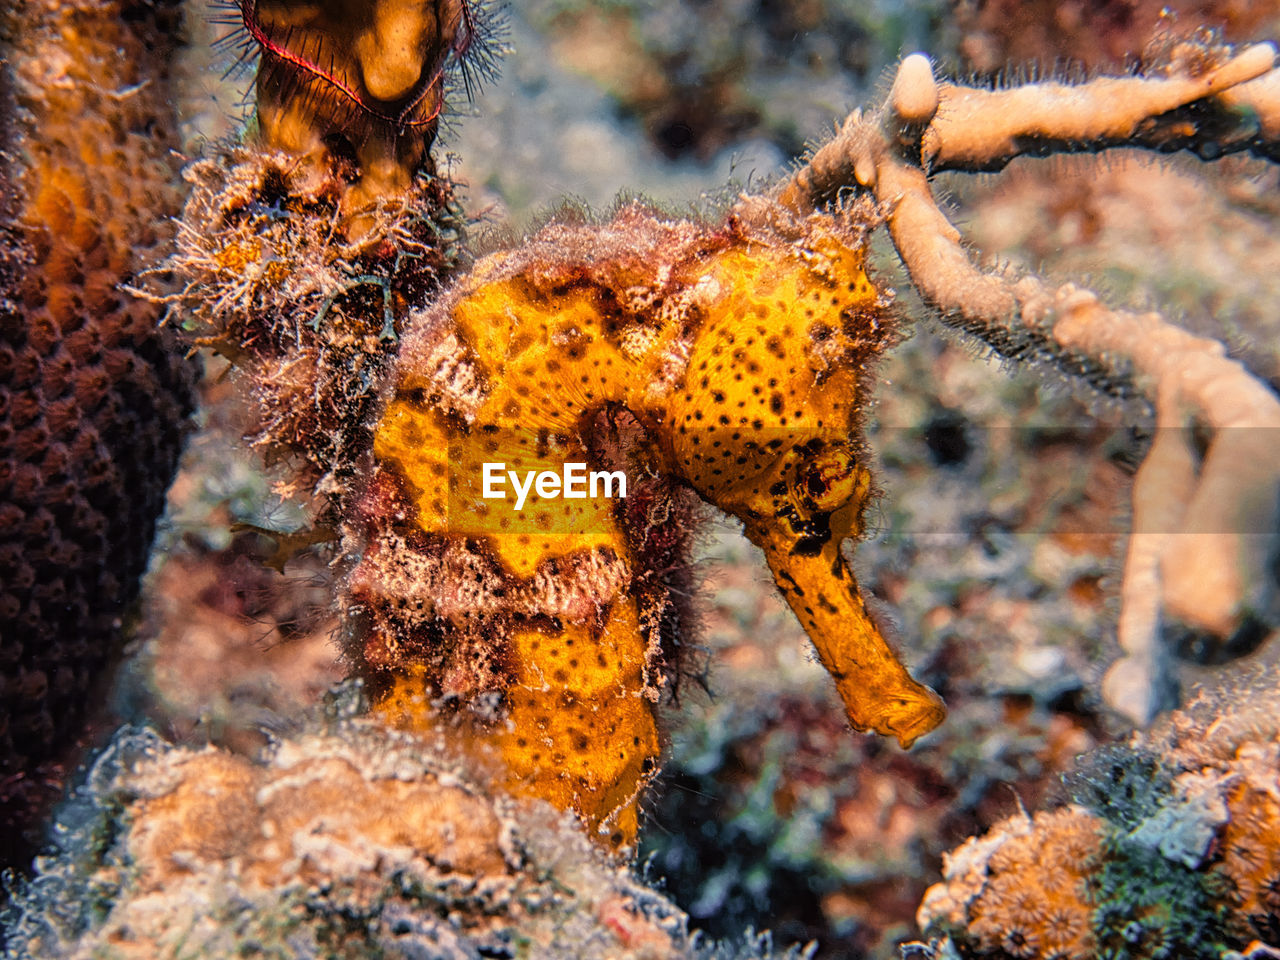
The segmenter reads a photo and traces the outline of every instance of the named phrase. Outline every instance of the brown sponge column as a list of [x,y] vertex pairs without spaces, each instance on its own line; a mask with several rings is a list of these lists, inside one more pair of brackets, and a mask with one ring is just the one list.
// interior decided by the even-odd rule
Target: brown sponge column
[[5,5],[0,85],[0,254],[0,863],[18,864],[30,854],[40,816],[59,789],[62,774],[122,644],[122,622],[133,602],[180,450],[184,420],[192,407],[192,371],[158,328],[159,310],[119,288],[163,252],[173,231],[168,219],[180,211],[175,115],[165,73],[179,14],[176,3],[32,1]]

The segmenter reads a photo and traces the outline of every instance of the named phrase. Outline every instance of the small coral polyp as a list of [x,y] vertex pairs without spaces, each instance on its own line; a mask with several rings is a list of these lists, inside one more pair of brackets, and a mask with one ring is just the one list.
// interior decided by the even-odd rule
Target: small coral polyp
[[351,183],[343,198],[346,209],[353,210],[370,201],[409,190],[416,173],[434,168],[429,153],[444,104],[446,74],[457,69],[470,87],[469,71],[488,72],[491,53],[487,52],[482,11],[473,0],[220,0],[244,26],[227,39],[242,38],[246,57],[253,50],[262,58],[257,77],[257,116],[260,142],[343,170]]
[[1003,957],[1051,957],[1075,960],[1095,956],[1098,946],[1091,920],[1093,906],[1085,892],[1086,879],[1100,866],[1105,822],[1081,807],[1074,806],[1030,816],[1013,816],[999,823],[984,837],[972,839],[949,856],[945,867],[947,882],[930,888],[920,912],[921,926],[967,928],[962,942]]
[[[440,705],[459,704],[464,735],[492,743],[506,763],[512,788],[574,810],[617,844],[635,835],[635,797],[657,765],[661,739],[653,707],[679,674],[678,654],[687,612],[671,588],[688,579],[688,535],[697,496],[742,520],[839,687],[854,727],[894,735],[905,747],[939,723],[945,711],[936,695],[910,678],[871,621],[840,546],[859,533],[872,486],[859,431],[868,372],[894,336],[885,298],[865,273],[865,233],[878,219],[866,202],[834,214],[795,219],[771,206],[709,226],[665,219],[634,203],[603,225],[551,225],[518,251],[489,256],[447,296],[408,319],[393,392],[373,438],[374,474],[357,508],[367,542],[349,585],[364,625],[350,654],[378,692],[376,711],[396,725],[420,730],[440,724]],[[627,499],[531,499],[521,512],[480,495],[485,462],[520,472],[560,472],[567,461],[624,472],[634,484]]]

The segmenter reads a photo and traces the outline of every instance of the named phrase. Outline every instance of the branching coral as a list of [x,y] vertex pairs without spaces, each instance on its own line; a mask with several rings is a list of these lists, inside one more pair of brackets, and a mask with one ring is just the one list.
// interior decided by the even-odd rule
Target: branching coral
[[[1167,151],[1189,148],[1209,158],[1244,149],[1266,157],[1273,154],[1275,50],[1264,44],[1237,53],[1196,43],[1175,47],[1163,76],[1097,79],[1076,87],[1052,82],[990,92],[937,82],[925,57],[906,58],[881,113],[851,115],[838,134],[782,187],[780,199],[798,209],[847,189],[867,190],[890,208],[889,231],[915,285],[946,323],[973,334],[1010,359],[1051,363],[1122,399],[1136,389],[1154,404],[1159,435],[1134,489],[1135,532],[1126,565],[1120,641],[1127,654],[1108,677],[1108,699],[1143,723],[1167,702],[1158,632],[1162,616],[1225,637],[1236,631],[1255,633],[1268,616],[1275,587],[1267,558],[1276,524],[1280,485],[1270,444],[1280,420],[1280,401],[1216,343],[1184,332],[1156,315],[1107,309],[1096,296],[1071,284],[1051,288],[1035,277],[983,272],[971,263],[957,233],[933,199],[927,176],[939,171],[998,169],[1017,155],[1100,149],[1121,143]],[[1194,454],[1189,431],[1194,423],[1213,434],[1203,457]]]

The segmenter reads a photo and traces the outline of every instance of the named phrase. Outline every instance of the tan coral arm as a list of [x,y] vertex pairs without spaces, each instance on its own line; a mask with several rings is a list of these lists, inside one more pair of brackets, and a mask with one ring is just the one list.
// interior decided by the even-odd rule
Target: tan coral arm
[[[1031,355],[1083,374],[1120,372],[1156,405],[1159,424],[1180,432],[1197,422],[1214,432],[1199,469],[1184,456],[1175,470],[1146,470],[1135,490],[1135,514],[1168,518],[1158,504],[1183,503],[1176,526],[1137,546],[1127,562],[1122,642],[1130,656],[1155,659],[1156,609],[1141,610],[1131,604],[1141,585],[1155,583],[1165,615],[1225,637],[1266,603],[1268,546],[1276,531],[1280,470],[1275,441],[1280,435],[1280,400],[1215,341],[1190,334],[1154,314],[1109,309],[1094,294],[1070,284],[1054,287],[1035,277],[986,272],[975,267],[961,244],[961,236],[934,202],[925,161],[982,169],[1021,152],[1029,139],[1094,142],[1105,147],[1163,113],[1207,97],[1255,110],[1264,134],[1279,130],[1280,84],[1271,68],[1275,50],[1260,44],[1195,77],[1100,79],[1065,92],[1043,84],[997,93],[937,85],[919,54],[905,59],[885,110],[872,116],[851,115],[836,138],[782,186],[779,199],[796,209],[825,201],[848,187],[870,190],[889,210],[888,229],[915,286],[946,323],[972,333],[1006,354]],[[1110,699],[1140,722],[1148,720],[1162,699],[1150,691],[1135,699],[1118,693],[1114,679]]]

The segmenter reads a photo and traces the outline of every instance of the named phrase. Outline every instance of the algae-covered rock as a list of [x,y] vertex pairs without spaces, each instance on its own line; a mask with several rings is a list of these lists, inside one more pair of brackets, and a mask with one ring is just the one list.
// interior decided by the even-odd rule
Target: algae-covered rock
[[1280,716],[1270,695],[1275,676],[1263,675],[1203,696],[1150,733],[1088,759],[1070,783],[1080,805],[1006,819],[981,838],[971,839],[945,859],[944,881],[929,890],[917,916],[921,927],[962,957],[1094,958],[1222,957],[1258,942],[1275,943],[1280,921]]
[[59,852],[39,860],[36,878],[15,888],[6,919],[7,956],[15,958],[113,958],[246,957],[404,958],[555,957],[575,958],[762,957],[770,955],[768,941],[749,940],[736,947],[707,945],[688,933],[685,915],[598,848],[573,817],[536,802],[520,802],[491,788],[485,774],[448,752],[441,744],[392,733],[366,721],[339,719],[275,743],[259,763],[215,749],[172,746],[148,729],[125,729],[103,753],[58,821]]

